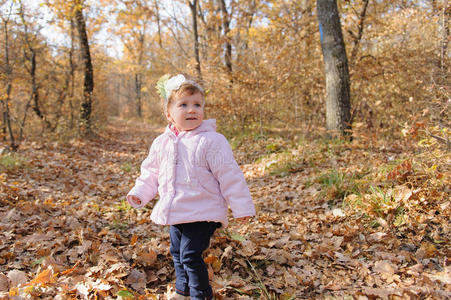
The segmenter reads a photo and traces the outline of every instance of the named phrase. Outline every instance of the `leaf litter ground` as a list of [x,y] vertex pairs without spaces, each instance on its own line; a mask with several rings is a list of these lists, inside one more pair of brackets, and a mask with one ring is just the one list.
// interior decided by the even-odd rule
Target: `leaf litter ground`
[[[259,214],[245,226],[232,222],[228,229],[216,233],[205,258],[217,299],[403,299],[445,299],[451,296],[451,286],[449,214],[449,191],[435,191],[438,203],[410,211],[409,220],[395,227],[389,211],[369,220],[370,214],[326,201],[336,191],[318,183],[317,178],[332,166],[345,166],[347,172],[377,163],[379,154],[366,152],[362,149],[354,149],[338,159],[325,154],[314,158],[314,163],[302,163],[285,174],[267,175],[267,162],[246,163],[251,147],[240,147],[234,152],[245,174]],[[20,153],[22,162],[18,167],[1,169],[0,188],[0,299],[132,299],[164,299],[175,279],[169,250],[168,229],[150,222],[151,205],[144,210],[133,210],[125,203],[124,198],[139,173],[139,164],[144,159],[153,138],[162,132],[162,128],[117,120],[93,139],[48,143],[31,142],[24,145]],[[434,197],[434,189],[415,188],[411,185],[399,185],[394,198],[411,202],[423,195]],[[369,162],[368,155],[374,155]]]

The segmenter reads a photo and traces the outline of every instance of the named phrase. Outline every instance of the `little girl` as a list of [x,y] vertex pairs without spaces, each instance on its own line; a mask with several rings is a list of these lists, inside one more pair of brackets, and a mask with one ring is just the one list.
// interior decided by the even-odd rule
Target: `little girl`
[[207,269],[201,254],[208,248],[211,236],[217,228],[228,226],[227,211],[230,205],[233,216],[241,222],[247,222],[251,216],[255,215],[255,210],[247,184],[241,171],[233,156],[232,151],[225,137],[217,132],[215,119],[204,120],[204,89],[194,80],[179,74],[169,79],[164,75],[156,85],[164,102],[164,112],[169,124],[164,132],[154,140],[148,156],[141,165],[141,174],[137,179],[135,185],[127,195],[128,202],[135,208],[143,207],[159,193],[160,199],[154,207],[151,216],[153,222],[163,225],[170,225],[170,251],[173,257],[176,275],[176,291],[168,299],[212,299],[213,293],[209,282]]

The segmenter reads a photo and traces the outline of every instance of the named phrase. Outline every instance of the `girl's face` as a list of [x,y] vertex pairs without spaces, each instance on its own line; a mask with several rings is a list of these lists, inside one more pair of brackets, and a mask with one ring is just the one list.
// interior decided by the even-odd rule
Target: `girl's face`
[[183,95],[170,103],[168,107],[167,114],[167,119],[176,127],[178,131],[189,131],[194,129],[201,125],[204,117],[203,106],[203,98],[201,93],[196,93],[191,95]]

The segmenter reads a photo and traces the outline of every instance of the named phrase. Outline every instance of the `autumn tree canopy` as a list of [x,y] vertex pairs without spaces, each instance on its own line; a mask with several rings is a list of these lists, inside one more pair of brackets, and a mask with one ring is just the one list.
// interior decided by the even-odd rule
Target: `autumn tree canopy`
[[[164,123],[154,85],[161,74],[185,72],[202,77],[208,92],[208,115],[216,118],[232,132],[255,129],[262,131],[271,126],[283,127],[291,123],[308,134],[315,128],[326,128],[326,85],[316,4],[311,1],[263,1],[257,0],[235,1],[177,1],[143,0],[61,1],[57,0],[29,1],[1,1],[2,14],[1,48],[2,74],[2,127],[4,138],[16,144],[22,130],[26,135],[42,128],[44,132],[75,131],[88,113],[95,128],[109,116],[137,117]],[[446,1],[366,1],[337,1],[343,39],[349,63],[350,91],[350,114],[346,122],[374,131],[399,132],[413,116],[427,110],[426,117],[438,120],[448,97],[441,88],[449,77],[449,6]],[[87,62],[86,42],[89,47],[92,64],[92,72]],[[76,20],[86,22],[86,39],[79,29],[82,24]],[[93,72],[92,85],[87,75]]]

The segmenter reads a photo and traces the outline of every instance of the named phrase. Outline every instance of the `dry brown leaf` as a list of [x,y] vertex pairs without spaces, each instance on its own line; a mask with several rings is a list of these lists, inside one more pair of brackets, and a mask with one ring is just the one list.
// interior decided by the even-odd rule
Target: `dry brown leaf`
[[22,271],[18,270],[12,270],[8,272],[7,276],[10,282],[10,287],[16,287],[22,284],[25,284],[28,280],[26,273]]
[[[448,179],[446,166],[437,164],[437,172],[432,168],[421,174],[420,161],[413,158],[411,167],[407,164],[398,167],[392,179],[401,184],[391,189],[384,186],[387,156],[394,157],[408,149],[385,145],[382,152],[374,139],[372,150],[354,144],[344,145],[346,152],[329,151],[330,159],[319,152],[293,174],[270,176],[255,169],[258,164],[249,163],[245,168],[252,177],[249,186],[258,211],[254,221],[239,230],[250,242],[232,241],[218,230],[206,259],[219,299],[236,299],[242,293],[251,300],[263,296],[262,283],[272,297],[302,299],[328,297],[340,299],[346,294],[362,299],[389,298],[412,296],[416,298],[446,299],[450,271],[442,269],[448,265],[446,246],[449,242],[447,223],[450,204],[443,200],[450,194],[439,184]],[[22,153],[30,157],[30,169],[23,169],[20,174],[0,173],[0,269],[0,283],[6,291],[0,291],[0,299],[12,291],[18,297],[64,299],[68,297],[109,299],[117,297],[116,293],[124,288],[124,282],[147,291],[140,296],[154,299],[162,297],[162,287],[174,279],[167,232],[150,221],[151,210],[120,209],[118,199],[123,199],[139,172],[133,167],[130,173],[123,171],[123,165],[136,164],[147,156],[141,144],[150,144],[151,138],[140,139],[128,134],[115,137],[123,139],[121,143],[80,139],[70,142],[67,147],[62,144],[31,147]],[[362,210],[370,218],[363,218],[361,212],[354,214],[351,205],[333,209],[323,198],[340,195],[337,187],[329,188],[314,180],[330,166],[345,174],[358,174],[340,187],[346,190],[353,183],[365,193],[369,185],[378,182],[389,203],[377,213]],[[35,277],[32,282],[46,286],[31,292],[31,286],[13,288],[4,274],[10,270],[23,271],[23,285]],[[371,200],[367,197],[351,195],[346,198],[346,203]],[[394,217],[403,217],[405,222],[393,231]],[[34,273],[51,268],[60,275],[53,278],[44,272]],[[381,174],[364,175],[361,180],[357,178],[372,168]],[[302,158],[304,150],[309,145],[301,145],[296,153]],[[378,227],[372,227],[369,221],[378,221]],[[249,142],[248,151],[257,146]],[[357,294],[367,285],[366,293]],[[150,234],[150,239],[138,239]],[[143,274],[132,274],[132,269]],[[256,270],[250,269],[249,261]],[[145,286],[141,275],[145,275]]]
[[227,259],[230,258],[232,255],[232,251],[233,247],[229,245],[225,248],[223,253],[221,257],[221,262],[223,258]]
[[143,250],[142,252],[138,252],[137,255],[137,261],[141,263],[142,265],[146,266],[150,266],[154,264],[157,260],[157,254],[155,251],[151,250]]
[[394,197],[397,202],[405,202],[409,200],[413,193],[412,191],[409,187],[405,186],[399,186],[401,187],[396,188],[394,193]]
[[365,295],[375,297],[379,297],[385,300],[385,299],[389,299],[389,297],[393,295],[402,296],[402,292],[398,290],[383,288],[377,288],[363,287],[362,292]]
[[387,235],[385,232],[378,232],[371,234],[370,237],[372,241],[376,241],[379,242],[383,240],[384,240]]
[[378,261],[376,262],[374,267],[373,270],[381,274],[386,275],[392,275],[397,272],[397,267],[389,262],[384,260],[385,261]]
[[77,253],[80,254],[86,254],[84,253],[88,252],[92,245],[92,241],[86,240],[88,241],[83,241],[82,245],[78,246],[77,247]]
[[252,241],[246,240],[241,243],[241,250],[240,248],[237,252],[242,255],[246,257],[249,257],[253,255],[257,250],[256,246]]
[[139,235],[133,234],[130,240],[130,245],[133,246],[135,245],[138,240],[139,237],[137,236]]
[[423,242],[421,245],[420,251],[422,251],[424,252],[424,256],[428,258],[431,258],[435,257],[438,253],[437,249],[435,245],[429,242]]
[[431,274],[427,273],[425,275],[434,281],[438,281],[445,285],[451,285],[451,266],[446,266],[443,271]]
[[284,278],[285,282],[288,286],[296,287],[300,284],[299,283],[298,279],[287,270],[285,270],[284,274]]
[[134,290],[139,291],[143,290],[145,288],[147,280],[146,275],[146,274],[136,269],[133,269],[127,278],[125,282],[126,284],[131,285]]
[[271,276],[274,274],[275,270],[276,270],[274,265],[272,264],[270,265],[266,268],[266,270],[268,275]]
[[8,291],[9,289],[9,280],[7,276],[1,273],[0,274],[0,292]]

